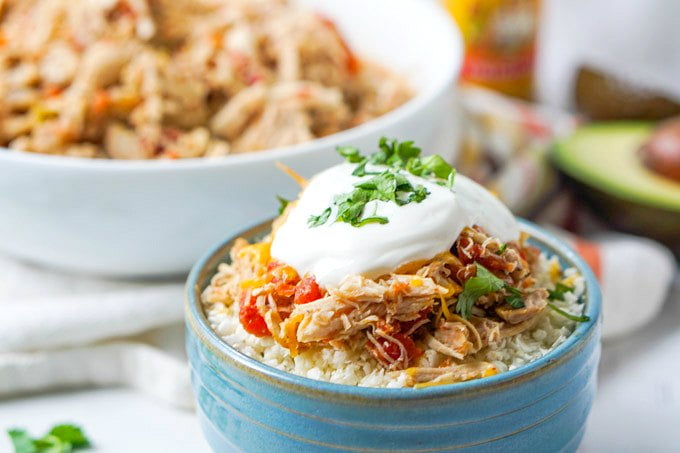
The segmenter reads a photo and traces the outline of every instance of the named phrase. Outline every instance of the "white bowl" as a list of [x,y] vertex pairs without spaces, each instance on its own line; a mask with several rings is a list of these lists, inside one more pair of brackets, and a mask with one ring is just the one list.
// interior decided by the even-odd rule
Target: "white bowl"
[[[334,149],[338,144],[352,144],[371,151],[382,135],[414,140],[427,151],[453,152],[457,138],[452,98],[453,86],[460,68],[462,55],[461,40],[446,13],[433,3],[419,0],[299,0],[335,21],[350,44],[360,56],[372,59],[406,76],[416,91],[414,98],[393,112],[355,128],[299,145],[217,159],[193,159],[177,161],[127,161],[93,160],[0,150],[0,250],[20,258],[62,269],[101,275],[146,277],[185,273],[205,249],[220,239],[274,215],[277,207],[275,193],[294,198],[298,190],[294,183],[276,168],[275,163],[279,161],[308,176],[339,161]],[[442,125],[449,137],[446,150],[432,150]]]

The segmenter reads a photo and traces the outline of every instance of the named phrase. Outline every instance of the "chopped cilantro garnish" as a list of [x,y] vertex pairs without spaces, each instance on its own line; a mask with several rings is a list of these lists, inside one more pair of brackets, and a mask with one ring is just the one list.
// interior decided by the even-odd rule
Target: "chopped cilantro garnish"
[[502,255],[506,250],[508,246],[508,244],[507,243],[503,243],[496,252],[497,255]]
[[280,204],[279,206],[278,213],[280,215],[282,214],[290,202],[290,200],[288,200],[279,195],[276,196],[276,197]]
[[512,287],[496,276],[483,266],[477,263],[476,266],[477,271],[476,276],[467,280],[464,285],[463,290],[459,296],[456,306],[456,311],[465,319],[469,318],[475,302],[481,297],[488,294],[505,289],[509,294],[506,298],[506,302],[514,308],[521,308],[525,306],[522,297],[522,293],[519,289]]
[[562,316],[573,321],[580,322],[586,322],[590,321],[590,317],[586,315],[574,315],[565,311],[561,309],[551,302],[548,302],[548,307]]
[[90,442],[80,427],[68,424],[61,424],[53,427],[48,434],[40,438],[32,438],[24,429],[12,429],[7,432],[15,449],[15,453],[69,453],[77,449],[89,448]]
[[[337,151],[347,162],[357,164],[352,174],[359,177],[368,176],[373,177],[355,184],[353,192],[338,195],[333,203],[337,210],[335,221],[348,223],[356,228],[371,223],[388,224],[389,219],[378,216],[364,217],[364,208],[371,201],[392,202],[400,206],[415,202],[420,203],[428,197],[429,191],[422,185],[413,185],[401,171],[404,170],[416,176],[433,179],[437,183],[451,188],[456,171],[440,157],[436,155],[420,158],[421,149],[415,146],[412,141],[401,142],[383,137],[379,141],[378,151],[368,156],[362,156],[357,148],[349,146],[338,147]],[[320,214],[309,218],[308,225],[314,227],[324,224],[329,220],[332,210],[330,206]],[[367,164],[386,166],[386,169],[379,171],[366,171]]]
[[[558,300],[563,301],[565,293],[572,292],[574,288],[564,284],[558,282],[553,290],[549,290],[549,300],[554,301]],[[569,313],[561,309],[554,304],[548,301],[548,307],[559,314],[573,321],[580,322],[586,322],[590,320],[589,316],[583,315],[584,316],[574,315]]]
[[574,288],[558,282],[555,286],[555,289],[549,291],[549,300],[564,300],[564,295],[565,293],[573,291]]
[[326,208],[320,215],[316,216],[311,216],[308,220],[308,225],[311,227],[315,227],[324,224],[328,219],[331,213],[331,208]]
[[524,308],[524,301],[522,297],[522,292],[516,288],[506,284],[505,287],[506,290],[509,294],[505,300],[511,307],[516,308]]
[[361,162],[364,158],[362,157],[358,148],[350,146],[337,146],[337,152],[349,162],[352,163],[356,163]]
[[368,156],[362,156],[357,148],[345,146],[337,148],[338,153],[345,158],[347,162],[359,164],[353,173],[354,176],[363,176],[376,173],[367,172],[365,168],[368,163],[375,165],[384,165],[399,170],[405,170],[416,176],[423,177],[431,177],[438,180],[437,183],[448,187],[452,187],[455,175],[455,169],[450,165],[439,155],[420,157],[421,149],[415,146],[413,141],[400,142],[395,139],[389,139],[382,137],[379,142],[379,150]]

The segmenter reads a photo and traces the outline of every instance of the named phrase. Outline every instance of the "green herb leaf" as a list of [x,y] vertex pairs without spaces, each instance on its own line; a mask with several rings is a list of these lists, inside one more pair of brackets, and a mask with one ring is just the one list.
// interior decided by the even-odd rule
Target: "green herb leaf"
[[280,204],[279,206],[278,213],[280,215],[282,214],[290,202],[290,200],[288,200],[279,195],[275,195]]
[[516,308],[522,308],[525,306],[521,291],[516,288],[506,284],[504,289],[510,294],[504,299],[511,307]]
[[308,220],[308,225],[311,227],[316,227],[325,224],[330,216],[331,212],[331,208],[329,207],[324,210],[320,215],[316,216],[312,215]]
[[70,424],[61,424],[55,426],[51,429],[50,434],[57,437],[63,441],[68,442],[75,448],[82,448],[90,446],[90,441],[85,435],[82,429],[78,426]]
[[21,429],[12,429],[8,431],[8,433],[14,447],[16,453],[37,453],[37,449],[32,440],[26,431]]
[[509,244],[505,243],[503,244],[502,244],[496,252],[497,255],[502,255],[506,250]]
[[365,159],[361,161],[361,162],[355,169],[352,173],[353,176],[361,177],[366,175],[367,173],[365,168],[368,161]]
[[365,159],[360,153],[359,149],[355,147],[351,146],[338,146],[336,149],[339,154],[346,159],[347,162],[352,163],[358,163],[364,161]]
[[389,220],[385,217],[375,216],[372,217],[368,217],[360,220],[352,224],[352,225],[356,227],[360,227],[370,223],[387,224]]
[[465,319],[469,318],[475,302],[481,297],[487,294],[501,290],[506,286],[505,282],[494,275],[483,266],[479,264],[476,264],[477,271],[476,276],[469,279],[465,282],[463,289],[457,300],[456,311]]
[[446,181],[451,175],[455,175],[455,170],[440,156],[435,154],[435,155],[428,156],[422,159],[422,168],[420,176],[426,176],[433,175]]
[[70,453],[73,451],[73,447],[71,443],[65,441],[54,435],[49,434],[39,439],[35,439],[33,442],[39,453]]
[[419,203],[423,201],[430,193],[424,186],[420,185],[419,185],[414,188],[414,191],[409,194],[408,202],[414,202]]
[[555,289],[549,291],[549,300],[564,300],[564,294],[574,290],[574,288],[558,282],[555,286]]
[[520,308],[524,307],[524,303],[521,290],[509,285],[501,279],[497,277],[482,265],[476,262],[476,276],[467,280],[464,285],[463,290],[459,296],[456,306],[456,310],[464,319],[468,319],[471,314],[472,308],[477,300],[483,296],[498,291],[505,290],[508,294],[504,300],[513,308]]
[[68,424],[61,424],[53,427],[48,434],[40,438],[31,438],[29,434],[24,430],[20,429],[14,429],[7,431],[14,445],[15,453],[70,453],[75,449],[86,448],[90,446],[90,441],[85,435],[80,427]]
[[586,322],[590,321],[590,317],[585,315],[580,315],[582,316],[572,314],[565,311],[556,306],[553,302],[548,302],[547,304],[549,308],[566,318],[576,322]]

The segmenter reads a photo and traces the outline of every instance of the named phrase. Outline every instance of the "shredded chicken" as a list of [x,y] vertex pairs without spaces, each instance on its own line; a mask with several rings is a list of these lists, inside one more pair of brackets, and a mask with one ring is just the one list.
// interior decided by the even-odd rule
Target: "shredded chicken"
[[350,128],[395,109],[411,97],[411,92],[402,78],[370,62],[358,60],[332,22],[322,16],[278,0],[7,0],[0,5],[0,145],[23,151],[85,157],[132,159],[213,157],[296,144]]
[[339,287],[330,289],[327,296],[316,301],[295,307],[291,317],[299,314],[303,316],[297,330],[297,340],[302,343],[349,338],[357,332],[375,324],[381,319],[390,318],[397,321],[410,321],[418,317],[419,313],[432,307],[436,296],[445,293],[445,289],[438,286],[430,279],[422,279],[422,283],[419,287],[406,286],[400,291],[395,290],[396,284],[412,277],[409,276],[393,275],[389,280],[377,282],[358,276],[351,276],[344,280]]
[[416,386],[419,384],[440,385],[476,379],[491,376],[498,373],[494,365],[486,362],[472,362],[463,364],[444,367],[426,367],[422,368],[416,367],[405,370],[409,378],[409,385]]
[[544,309],[547,304],[548,294],[547,290],[541,288],[530,291],[524,299],[524,307],[520,308],[514,308],[506,304],[496,307],[495,310],[499,317],[511,324],[518,324],[534,317]]
[[426,340],[428,346],[440,353],[459,359],[463,359],[474,345],[468,340],[471,333],[467,326],[460,322],[444,322],[435,329],[434,336],[428,336]]

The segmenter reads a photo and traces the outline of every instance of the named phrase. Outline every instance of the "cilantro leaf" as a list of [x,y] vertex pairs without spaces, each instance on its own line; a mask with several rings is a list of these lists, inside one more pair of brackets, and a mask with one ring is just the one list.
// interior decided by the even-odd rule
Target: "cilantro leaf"
[[549,308],[566,318],[576,322],[586,322],[590,321],[590,317],[586,315],[574,315],[563,310],[558,307],[552,302],[548,302],[547,304]]
[[32,440],[26,431],[21,429],[9,429],[8,434],[14,447],[16,453],[37,453],[37,449]]
[[368,217],[355,222],[355,223],[351,224],[356,227],[360,227],[371,223],[385,224],[388,223],[388,219],[386,217],[374,216],[372,217]]
[[279,195],[275,195],[280,204],[279,206],[278,213],[280,215],[282,214],[290,202],[290,200],[288,200]]
[[330,216],[331,212],[331,208],[329,207],[324,210],[321,215],[315,216],[313,215],[309,217],[308,221],[308,225],[311,227],[316,227],[325,224]]
[[564,293],[570,292],[574,290],[574,288],[558,282],[553,290],[549,290],[549,300],[564,300]]
[[522,296],[522,292],[518,289],[509,285],[504,281],[496,276],[483,266],[476,262],[476,276],[469,279],[465,282],[463,290],[459,296],[456,306],[456,310],[464,319],[468,319],[471,314],[472,308],[477,300],[483,296],[497,291],[504,290],[509,293],[504,300],[513,308],[520,308],[524,307],[524,302]]
[[424,186],[420,185],[419,185],[414,188],[414,191],[409,194],[408,202],[414,202],[419,203],[423,201],[430,193]]
[[422,159],[422,165],[421,176],[426,176],[433,175],[440,179],[447,180],[451,174],[455,174],[455,170],[440,156],[435,154],[435,155],[428,156]]
[[70,424],[61,424],[55,426],[51,429],[49,434],[57,437],[63,441],[68,442],[75,448],[82,448],[90,446],[90,441],[85,435],[82,429],[78,426]]
[[48,434],[43,437],[39,439],[35,439],[33,442],[39,453],[70,453],[73,451],[73,447],[71,443],[63,440],[54,435]]
[[506,250],[509,244],[505,243],[503,244],[502,244],[496,252],[497,255],[502,255]]
[[483,266],[479,264],[476,264],[477,271],[476,276],[469,279],[465,282],[463,290],[457,299],[456,310],[465,320],[470,317],[473,305],[479,298],[487,294],[501,290],[505,287],[505,282],[494,275]]
[[361,177],[366,175],[367,173],[365,168],[368,161],[365,159],[361,161],[361,162],[355,169],[352,173],[353,176]]
[[336,149],[339,154],[346,159],[347,162],[352,163],[358,163],[363,161],[364,157],[360,153],[359,149],[355,147],[351,146],[338,146]]
[[511,307],[516,308],[522,308],[525,306],[524,301],[522,297],[522,292],[516,288],[506,284],[504,289],[510,294],[504,299]]

